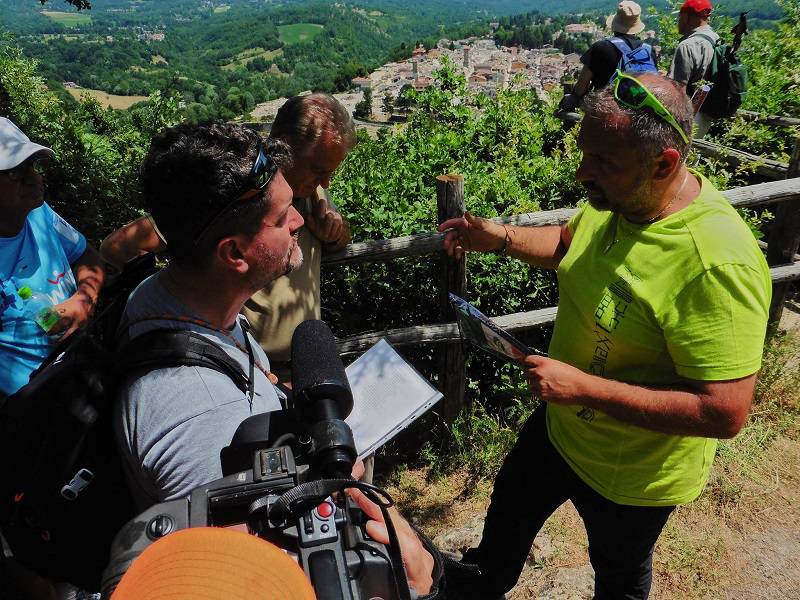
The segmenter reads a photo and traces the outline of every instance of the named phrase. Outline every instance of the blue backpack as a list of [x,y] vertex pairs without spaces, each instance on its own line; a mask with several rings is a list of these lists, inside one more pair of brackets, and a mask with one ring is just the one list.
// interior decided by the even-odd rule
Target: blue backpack
[[[607,39],[620,51],[621,55],[617,68],[624,73],[658,72],[655,59],[654,53],[651,46],[646,43],[642,43],[632,49],[625,40],[617,37],[612,37]],[[614,73],[608,83],[614,80],[616,73]]]

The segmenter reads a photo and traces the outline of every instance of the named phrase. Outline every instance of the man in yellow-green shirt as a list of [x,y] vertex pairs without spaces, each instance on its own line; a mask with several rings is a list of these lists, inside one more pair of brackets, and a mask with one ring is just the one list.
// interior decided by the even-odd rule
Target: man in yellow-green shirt
[[570,499],[585,522],[595,577],[595,599],[647,599],[651,585],[653,547],[674,506],[694,500],[706,483],[718,439],[734,437],[746,420],[760,366],[771,291],[768,266],[746,224],[707,179],[685,167],[693,114],[683,90],[667,78],[645,73],[587,95],[583,125],[577,142],[584,155],[575,177],[586,187],[589,202],[563,227],[522,228],[499,225],[470,215],[444,223],[446,251],[459,258],[466,251],[501,251],[537,267],[557,269],[560,305],[548,357],[528,356],[525,373],[536,396],[544,401],[523,429],[496,480],[480,546],[464,557],[480,566],[480,579],[470,583],[471,597],[487,600],[501,596],[515,584],[535,535],[554,510]]

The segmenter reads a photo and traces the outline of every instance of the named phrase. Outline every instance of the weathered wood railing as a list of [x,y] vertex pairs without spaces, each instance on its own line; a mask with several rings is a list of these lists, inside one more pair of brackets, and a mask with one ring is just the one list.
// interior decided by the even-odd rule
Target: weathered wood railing
[[[745,151],[724,146],[711,142],[697,139],[693,141],[694,150],[702,155],[723,161],[732,168],[744,164],[752,164],[755,173],[764,177],[774,179],[781,179],[792,176],[788,174],[789,165],[775,160],[755,155]],[[738,111],[737,116],[749,122],[758,122],[773,126],[795,128],[795,131],[800,131],[800,119],[792,117],[773,115],[763,115],[749,111]]]
[[800,118],[775,115],[763,115],[755,112],[740,110],[736,114],[747,121],[754,122],[762,122],[769,125],[785,127],[795,127],[800,126]]
[[[800,234],[800,141],[796,147],[789,172],[794,178],[726,190],[722,193],[735,207],[748,208],[777,205],[780,222],[773,229],[767,248],[773,286],[772,321],[779,320],[787,284],[800,278],[800,262],[795,262]],[[463,405],[465,370],[458,327],[451,317],[444,323],[365,333],[339,340],[338,349],[343,356],[361,353],[383,337],[396,346],[424,344],[442,344],[446,347],[442,357],[441,387],[445,397],[443,412],[446,419],[453,419]],[[465,261],[456,262],[445,258],[442,249],[443,234],[429,232],[390,239],[355,243],[336,253],[324,255],[322,260],[327,267],[433,254],[439,254],[443,257],[442,292],[451,291],[464,295],[466,283],[465,274]],[[459,176],[444,176],[437,179],[439,222],[463,210],[463,179]],[[557,310],[555,306],[542,309],[492,317],[498,324],[510,331],[525,330],[554,322]],[[526,227],[561,224],[567,221],[576,209],[560,209],[496,218],[496,222]],[[442,314],[449,317],[448,311],[443,309]]]

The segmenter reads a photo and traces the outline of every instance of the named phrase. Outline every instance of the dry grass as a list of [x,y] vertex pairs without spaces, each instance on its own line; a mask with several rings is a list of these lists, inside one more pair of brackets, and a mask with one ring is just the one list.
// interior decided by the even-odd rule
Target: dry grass
[[87,96],[97,100],[101,105],[117,109],[124,110],[129,108],[139,102],[145,101],[149,98],[146,96],[122,96],[109,94],[104,91],[84,88],[74,89],[67,90],[76,100],[80,100],[82,97]]

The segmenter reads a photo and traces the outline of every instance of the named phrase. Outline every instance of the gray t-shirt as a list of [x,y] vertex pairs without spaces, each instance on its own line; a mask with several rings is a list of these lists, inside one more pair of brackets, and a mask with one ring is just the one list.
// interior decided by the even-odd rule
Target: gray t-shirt
[[704,37],[707,36],[716,42],[720,37],[710,26],[706,25],[697,28],[681,40],[676,50],[669,72],[668,76],[677,82],[687,85],[687,94],[691,95],[694,91],[694,84],[702,79],[708,80],[710,76],[710,68],[713,56],[713,45]]
[[[259,368],[255,368],[254,396],[251,408],[249,398],[225,375],[208,368],[183,366],[153,370],[130,380],[122,388],[115,410],[115,430],[129,487],[139,508],[143,509],[155,503],[187,496],[195,488],[221,477],[220,450],[229,444],[238,425],[249,416],[281,409],[280,393]],[[166,328],[196,331],[216,344],[240,364],[245,374],[249,373],[249,356],[224,335],[194,324],[165,320],[128,324],[140,318],[173,315],[197,318],[173,296],[162,283],[163,270],[141,283],[131,295],[125,310],[121,334],[131,339],[154,329]],[[251,336],[251,346],[256,362],[269,372],[268,358]],[[231,334],[245,349],[243,328],[238,320]]]

